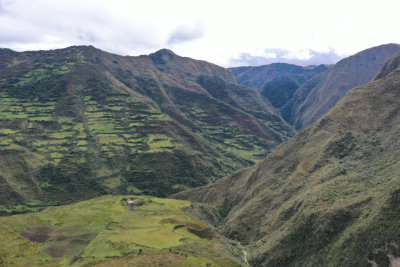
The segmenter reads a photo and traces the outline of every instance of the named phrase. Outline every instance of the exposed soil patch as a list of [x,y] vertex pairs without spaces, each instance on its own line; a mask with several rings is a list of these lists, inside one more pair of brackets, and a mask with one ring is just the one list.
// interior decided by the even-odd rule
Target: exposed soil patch
[[50,227],[46,225],[41,225],[43,226],[39,226],[27,228],[22,232],[20,233],[21,235],[22,236],[30,240],[30,241],[42,243],[49,239],[51,237],[51,233],[55,230]]
[[80,250],[86,247],[90,242],[97,234],[89,231],[80,226],[71,226],[54,229],[49,226],[45,225],[41,225],[39,226],[31,227],[27,228],[22,232],[20,234],[31,241],[43,243],[46,242],[46,246],[42,250],[49,255],[55,258],[65,256],[72,255],[76,253]]
[[56,237],[54,241],[48,244],[44,249],[47,254],[55,258],[74,254],[75,253],[90,243],[90,241],[97,235],[93,233],[87,233],[83,234],[74,236],[62,236]]

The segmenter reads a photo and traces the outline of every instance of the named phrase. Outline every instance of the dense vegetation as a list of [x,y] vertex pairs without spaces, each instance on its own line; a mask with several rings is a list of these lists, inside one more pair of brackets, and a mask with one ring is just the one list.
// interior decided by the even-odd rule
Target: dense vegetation
[[43,206],[76,201],[110,193],[141,193],[159,196],[164,196],[189,188],[206,184],[263,158],[278,144],[292,135],[294,131],[281,118],[279,112],[252,89],[237,85],[230,71],[209,63],[180,57],[168,50],[162,50],[149,56],[123,57],[107,53],[92,47],[77,46],[59,50],[18,53],[7,49],[0,49],[0,213],[4,215],[39,209]]
[[284,75],[273,79],[265,84],[260,93],[264,97],[269,100],[274,107],[279,108],[285,105],[293,96],[293,95],[303,82],[301,83],[289,75]]
[[228,237],[239,239],[242,243],[247,244],[250,251],[250,263],[256,266],[386,266],[398,264],[400,237],[399,203],[400,187],[400,101],[400,54],[396,54],[382,68],[376,79],[368,84],[351,90],[334,108],[314,124],[274,150],[265,160],[222,179],[211,185],[176,194],[176,198],[195,200],[203,203],[204,214],[213,214],[214,221]]

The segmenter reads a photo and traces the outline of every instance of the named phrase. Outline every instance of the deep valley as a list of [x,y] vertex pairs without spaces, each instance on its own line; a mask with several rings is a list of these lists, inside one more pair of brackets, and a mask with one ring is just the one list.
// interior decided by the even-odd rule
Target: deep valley
[[0,265],[5,266],[376,266],[398,266],[400,259],[400,101],[400,44],[387,44],[370,48],[343,59],[337,63],[306,67],[280,63],[260,66],[224,68],[208,62],[179,56],[167,49],[136,57],[112,54],[90,46],[74,46],[62,49],[20,52],[0,48],[0,236]]

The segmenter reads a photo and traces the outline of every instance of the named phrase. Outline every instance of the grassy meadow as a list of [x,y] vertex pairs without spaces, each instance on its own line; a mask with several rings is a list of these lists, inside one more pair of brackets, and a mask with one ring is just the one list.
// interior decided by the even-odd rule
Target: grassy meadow
[[2,248],[0,252],[0,266],[62,266],[66,265],[79,266],[157,266],[220,266],[240,266],[240,262],[232,257],[230,247],[221,241],[208,225],[191,217],[184,212],[183,208],[190,207],[191,202],[142,196],[133,198],[137,207],[134,211],[125,203],[128,197],[116,196],[105,196],[65,206],[50,207],[40,212],[4,217],[0,218],[0,234],[2,238]]

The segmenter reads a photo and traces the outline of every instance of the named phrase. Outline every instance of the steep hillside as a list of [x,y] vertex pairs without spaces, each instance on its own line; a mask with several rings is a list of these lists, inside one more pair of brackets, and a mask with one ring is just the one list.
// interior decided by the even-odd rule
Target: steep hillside
[[293,130],[283,120],[278,112],[254,90],[237,84],[230,71],[206,62],[180,57],[168,50],[161,50],[148,56],[124,57],[104,52],[93,47],[78,46],[59,50],[18,53],[7,49],[0,49],[0,209],[5,213],[35,209],[39,206],[57,204],[61,198],[64,203],[108,193],[119,193],[140,192],[160,196],[165,196],[189,187],[194,187],[206,184],[245,166],[249,166],[266,155],[278,144],[293,134]]
[[7,266],[215,266],[241,266],[241,262],[232,256],[242,257],[243,253],[234,243],[221,239],[217,233],[206,224],[185,214],[183,209],[190,206],[190,202],[146,197],[130,196],[136,207],[128,205],[126,201],[127,197],[105,196],[70,205],[48,208],[41,212],[0,218],[0,231],[2,238],[2,243],[0,253],[0,266]]
[[[382,68],[376,79],[368,84],[351,90],[340,102],[321,119],[286,143],[282,144],[263,161],[250,168],[244,169],[220,180],[212,185],[179,193],[176,198],[194,200],[208,204],[210,213],[215,208],[214,217],[219,215],[221,227],[227,236],[238,239],[249,246],[250,254],[250,263],[256,266],[372,266],[387,266],[398,263],[400,236],[400,140],[400,52],[390,59]],[[202,206],[206,210],[207,205]]]
[[289,100],[285,106],[281,107],[282,117],[297,129],[303,129],[310,125],[318,119],[333,107],[351,88],[365,84],[373,79],[386,60],[396,53],[400,51],[400,45],[396,44],[387,44],[368,49],[351,56],[340,61],[326,72],[318,75],[311,80],[302,85],[296,92],[293,97]]
[[300,82],[295,78],[288,75],[283,75],[265,83],[260,93],[264,97],[269,100],[272,105],[277,108],[281,108],[283,106],[292,98],[294,94],[305,81],[303,78]]
[[273,64],[255,67],[243,67],[231,68],[232,71],[239,83],[256,89],[263,96],[276,108],[280,108],[286,104],[292,98],[294,93],[299,89],[302,84],[319,73],[325,72],[329,67],[325,65],[303,67],[295,65],[283,63],[273,63]]

